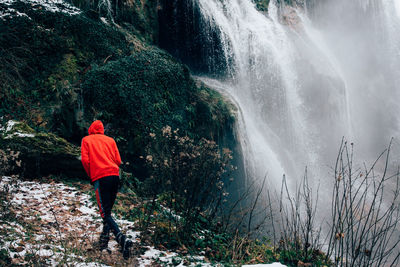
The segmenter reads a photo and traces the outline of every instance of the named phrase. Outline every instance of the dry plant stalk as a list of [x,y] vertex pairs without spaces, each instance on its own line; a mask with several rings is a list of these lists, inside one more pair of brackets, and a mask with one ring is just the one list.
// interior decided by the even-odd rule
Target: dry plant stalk
[[[312,193],[312,188],[308,185],[307,170],[302,181],[296,191],[293,198],[289,192],[285,177],[283,177],[280,200],[281,239],[279,243],[279,248],[288,251],[295,251],[296,256],[303,259],[311,259],[313,253],[320,254],[323,247],[325,261],[337,266],[398,266],[400,254],[398,231],[398,222],[400,218],[399,194],[400,190],[399,167],[395,170],[393,175],[388,174],[392,140],[388,147],[368,169],[364,164],[364,169],[355,169],[353,162],[353,142],[349,146],[343,138],[334,168],[334,179],[332,188],[331,215],[327,221],[328,227],[326,239],[321,238],[322,228],[316,226],[316,217],[319,187],[316,191],[316,199]],[[378,163],[382,163],[383,170],[377,171]],[[284,198],[288,200],[284,206]],[[272,216],[272,207],[270,211]]]

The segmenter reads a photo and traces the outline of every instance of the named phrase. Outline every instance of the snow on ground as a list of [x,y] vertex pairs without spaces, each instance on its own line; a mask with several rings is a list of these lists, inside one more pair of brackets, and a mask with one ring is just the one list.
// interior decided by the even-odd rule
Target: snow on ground
[[241,267],[286,267],[286,265],[282,265],[281,263],[273,263],[271,264],[264,264],[248,265],[244,265]]
[[189,256],[181,257],[176,253],[168,251],[161,251],[149,246],[140,247],[140,232],[135,231],[135,223],[127,220],[116,219],[122,231],[126,233],[144,253],[134,256],[129,261],[124,261],[119,251],[118,244],[112,239],[109,244],[109,253],[105,251],[101,253],[93,249],[93,243],[97,240],[102,228],[102,223],[96,205],[87,192],[93,188],[89,185],[82,185],[78,188],[55,182],[22,181],[15,177],[8,177],[2,176],[0,180],[0,192],[7,192],[10,208],[16,216],[15,220],[0,220],[0,248],[6,248],[15,264],[30,264],[34,258],[42,265],[53,266],[59,264],[71,264],[75,266],[107,266],[121,263],[132,266],[212,266],[204,261],[204,256]]
[[19,12],[13,8],[11,6],[17,2],[21,2],[26,3],[30,5],[32,9],[39,10],[43,9],[47,11],[54,12],[61,12],[65,14],[72,15],[77,15],[81,13],[81,11],[79,8],[75,7],[63,0],[0,0],[0,20],[4,20],[8,17],[23,16],[29,17],[27,14]]
[[[29,133],[25,133],[16,131],[12,133],[10,132],[13,131],[15,126],[19,124],[20,123],[12,120],[9,120],[6,124],[5,126],[4,126],[0,124],[0,134],[4,135],[5,137],[3,138],[8,139],[16,137],[33,137],[36,135]],[[20,12],[16,11],[19,15],[25,15],[27,14],[18,13]],[[8,11],[12,11],[11,10],[15,11],[14,9],[8,9]],[[2,16],[0,12],[0,20]]]

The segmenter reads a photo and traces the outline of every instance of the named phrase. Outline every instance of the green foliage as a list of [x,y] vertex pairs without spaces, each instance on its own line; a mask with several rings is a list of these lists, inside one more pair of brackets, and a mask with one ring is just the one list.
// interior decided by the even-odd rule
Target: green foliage
[[0,265],[3,266],[12,266],[11,263],[11,259],[9,255],[7,250],[2,248],[1,250],[0,248]]
[[[128,2],[124,1],[114,1],[111,7],[112,13],[112,17],[117,24],[127,26],[131,32],[141,40],[144,40],[150,43],[156,43],[158,38],[158,12],[160,8],[160,1],[147,1],[133,0]],[[99,9],[99,3],[102,0],[94,0],[90,1],[84,0],[72,0],[71,2],[76,6],[83,10],[87,11],[93,17],[99,18],[100,17],[107,17],[110,19],[108,12],[104,7]]]
[[215,215],[215,211],[220,205],[226,195],[225,186],[223,179],[227,172],[234,169],[229,163],[232,158],[230,149],[223,149],[221,153],[216,142],[203,139],[196,141],[186,136],[181,136],[177,130],[172,130],[170,126],[165,126],[161,132],[151,133],[150,135],[152,139],[146,150],[146,160],[150,170],[150,178],[146,180],[145,189],[151,196],[157,196],[160,194],[167,194],[168,207],[173,208],[176,213],[183,213],[188,224],[191,224],[191,216],[197,217],[199,213],[207,210],[210,215]]
[[263,11],[268,11],[268,7],[270,0],[254,0],[255,3],[258,10]]
[[82,87],[84,92],[85,102],[89,104],[93,109],[94,115],[100,115],[104,120],[116,122],[120,122],[125,121],[125,125],[132,124],[160,127],[163,122],[178,126],[182,126],[182,118],[188,117],[185,113],[185,106],[190,104],[191,96],[196,88],[193,82],[190,78],[188,69],[174,60],[166,53],[154,48],[150,50],[146,50],[110,63],[104,66],[97,66],[88,74]]
[[49,97],[62,100],[66,97],[71,96],[74,92],[72,86],[77,82],[78,74],[78,68],[77,61],[76,57],[72,54],[65,54],[64,58],[56,68],[52,74],[47,78],[46,86],[52,90],[53,94],[49,95]]
[[0,116],[26,120],[32,125],[37,125],[56,132],[65,137],[78,139],[76,135],[82,135],[79,131],[71,131],[71,128],[77,128],[78,122],[79,104],[79,83],[81,78],[88,70],[93,62],[103,62],[106,58],[115,59],[130,52],[129,46],[123,34],[99,21],[90,19],[83,14],[74,16],[37,9],[33,9],[29,3],[15,2],[9,8],[13,8],[22,13],[26,13],[30,17],[22,16],[7,17],[0,22],[0,82],[2,86],[0,90],[0,96],[2,100],[0,104]]
[[331,266],[332,262],[326,260],[326,254],[320,250],[314,249],[305,249],[301,251],[297,249],[292,244],[290,249],[284,248],[278,248],[276,252],[280,255],[279,257],[280,261],[290,266],[305,266],[308,264],[314,266]]
[[[141,160],[132,160],[142,154],[144,145],[148,142],[147,134],[165,124],[178,127],[192,137],[204,137],[215,140],[229,130],[232,119],[222,101],[213,101],[219,98],[206,88],[198,89],[185,66],[176,61],[168,54],[154,47],[149,47],[140,41],[144,39],[139,32],[148,32],[148,28],[156,22],[154,3],[145,2],[131,7],[143,16],[140,23],[131,21],[134,25],[124,24],[124,28],[118,28],[104,24],[90,12],[72,16],[61,13],[54,13],[32,8],[28,3],[15,2],[10,7],[30,17],[20,16],[6,19],[0,23],[0,96],[2,100],[0,104],[0,115],[8,119],[23,120],[35,128],[53,132],[78,145],[85,132],[84,128],[96,117],[104,119],[106,123],[113,122],[113,131],[109,132],[127,153],[131,166],[140,169],[139,177],[145,177]],[[91,9],[87,1],[76,1],[85,9]],[[121,21],[129,21],[128,14],[118,13]],[[127,57],[133,47],[135,51],[132,56]]]
[[223,137],[228,132],[233,132],[232,126],[234,125],[235,118],[233,114],[236,112],[236,107],[225,99],[223,97],[219,92],[212,90],[208,88],[201,84],[200,89],[197,91],[196,96],[198,99],[194,110],[187,110],[195,114],[197,119],[194,122],[196,126],[197,130],[196,131],[200,133],[205,137],[217,141]]
[[[86,114],[88,122],[95,118],[100,119],[106,122],[112,122],[112,130],[109,134],[121,140],[118,144],[125,153],[124,158],[131,163],[131,169],[143,169],[144,160],[138,160],[139,156],[144,155],[144,147],[150,142],[149,133],[160,129],[163,125],[167,124],[180,129],[182,133],[193,138],[205,137],[211,139],[215,139],[231,128],[227,126],[234,122],[228,107],[222,102],[222,97],[205,88],[198,88],[190,75],[189,71],[186,67],[175,60],[167,53],[153,47],[149,47],[119,60],[110,62],[103,66],[95,66],[87,75],[82,85]],[[146,177],[146,173],[136,173],[140,178]]]
[[[226,149],[220,151],[216,143],[205,139],[196,140],[178,134],[178,130],[172,131],[168,125],[160,131],[150,134],[151,141],[146,148],[146,160],[149,170],[149,178],[142,182],[133,178],[129,179],[127,174],[123,174],[125,186],[131,186],[124,192],[132,192],[132,187],[142,197],[147,199],[138,203],[126,205],[133,207],[127,211],[119,211],[129,218],[137,220],[143,233],[148,233],[151,240],[156,244],[161,244],[169,249],[187,247],[191,251],[202,250],[209,246],[214,247],[227,240],[224,234],[209,234],[209,229],[213,227],[216,212],[221,207],[226,195],[223,178],[232,167],[228,164],[231,159],[231,152]],[[149,233],[147,229],[155,229]]]

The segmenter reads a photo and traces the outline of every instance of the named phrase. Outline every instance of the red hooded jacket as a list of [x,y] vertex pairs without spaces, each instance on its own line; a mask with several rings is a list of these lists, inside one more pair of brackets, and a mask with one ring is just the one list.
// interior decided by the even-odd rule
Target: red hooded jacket
[[104,128],[102,122],[98,120],[95,120],[88,129],[89,135],[82,139],[81,150],[81,158],[84,169],[93,182],[101,178],[108,176],[119,176],[119,167],[121,163],[120,155],[115,140],[105,135],[104,134]]

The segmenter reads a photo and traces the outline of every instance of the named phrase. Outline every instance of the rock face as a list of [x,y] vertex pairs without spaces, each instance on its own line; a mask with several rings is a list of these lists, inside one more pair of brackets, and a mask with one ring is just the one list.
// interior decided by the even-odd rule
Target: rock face
[[226,74],[227,68],[226,60],[224,56],[224,49],[221,43],[220,32],[216,29],[211,28],[207,21],[205,21],[201,15],[198,3],[197,1],[175,0],[162,0],[161,3],[162,8],[159,12],[159,46],[167,51],[187,64],[194,73],[203,74],[213,74],[222,75]]
[[160,0],[112,0],[108,1],[102,0],[72,0],[72,3],[81,9],[92,14],[93,17],[102,17],[121,25],[122,26],[128,26],[132,32],[143,40],[157,45],[159,32],[158,21],[158,11],[162,8]]
[[10,120],[5,125],[0,128],[0,145],[1,163],[2,167],[0,173],[5,175],[10,174],[22,174],[26,177],[37,177],[46,176],[52,174],[62,174],[69,177],[87,178],[82,166],[80,159],[80,149],[65,140],[50,133],[38,133],[24,123]]

